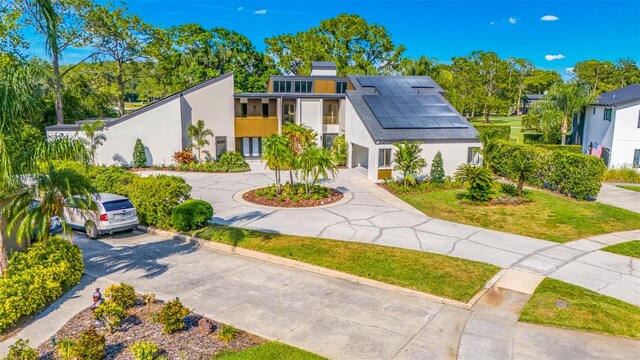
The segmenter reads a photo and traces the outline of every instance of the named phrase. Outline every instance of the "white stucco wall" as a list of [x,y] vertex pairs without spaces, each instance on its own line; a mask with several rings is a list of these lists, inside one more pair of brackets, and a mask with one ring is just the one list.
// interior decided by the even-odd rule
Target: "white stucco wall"
[[589,145],[594,142],[601,144],[608,149],[612,149],[613,135],[615,112],[612,115],[612,121],[603,120],[605,107],[601,106],[589,106],[586,108],[585,119],[585,124],[583,132],[583,153],[587,153]]
[[615,108],[612,121],[616,123],[613,132],[613,143],[611,151],[610,167],[619,167],[625,165],[631,165],[634,157],[634,151],[640,148],[640,102],[621,105]]
[[[345,138],[348,144],[348,153],[347,165],[351,168],[354,162],[353,155],[354,155],[353,144],[355,144],[368,149],[368,178],[375,181],[377,177],[377,153],[375,144],[373,140],[364,125],[355,111],[352,104],[347,100],[345,103]],[[362,163],[362,159],[358,159],[358,163]]]
[[317,140],[318,146],[322,146],[322,133],[323,135],[322,118],[323,108],[321,99],[300,99],[299,102],[300,105],[299,110],[300,122],[302,125],[306,125],[312,128],[318,135]]

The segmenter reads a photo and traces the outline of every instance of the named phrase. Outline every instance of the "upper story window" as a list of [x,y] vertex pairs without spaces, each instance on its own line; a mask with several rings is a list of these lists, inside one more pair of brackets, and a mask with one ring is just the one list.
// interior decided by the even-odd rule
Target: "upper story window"
[[337,101],[325,100],[323,106],[323,125],[339,125],[339,104]]
[[280,93],[287,93],[291,92],[291,81],[275,80],[273,82],[273,92]]
[[267,103],[263,103],[262,106],[262,114],[263,118],[267,118],[269,115],[269,104]]
[[312,92],[313,82],[311,81],[295,81],[295,83],[294,92],[299,93],[310,93]]
[[638,115],[638,119],[637,128],[640,128],[640,111],[639,109]]
[[295,103],[284,103],[283,106],[283,121],[286,122],[295,123]]
[[341,94],[346,93],[347,87],[347,82],[345,81],[337,81],[336,84],[336,92],[337,94]]
[[604,115],[603,120],[607,121],[611,121],[612,115],[612,108],[605,108],[604,111]]
[[247,117],[248,115],[248,104],[246,103],[241,103],[240,106],[240,112],[239,116],[242,117]]
[[379,149],[378,160],[378,166],[381,167],[390,167],[392,162],[392,149]]

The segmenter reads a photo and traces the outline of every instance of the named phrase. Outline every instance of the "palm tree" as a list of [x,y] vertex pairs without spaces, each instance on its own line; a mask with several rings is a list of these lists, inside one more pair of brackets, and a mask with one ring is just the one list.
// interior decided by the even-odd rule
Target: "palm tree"
[[71,235],[71,229],[64,220],[64,208],[67,201],[73,201],[75,207],[82,209],[90,209],[93,205],[92,194],[96,191],[87,178],[70,169],[57,170],[52,165],[45,172],[36,176],[33,186],[29,188],[25,187],[20,193],[12,198],[10,202],[3,210],[3,216],[9,219],[7,226],[9,232],[16,231],[17,240],[20,244],[37,233],[40,240],[46,241],[49,237],[49,225],[52,217],[59,217],[63,225],[63,231]]
[[279,195],[281,192],[281,170],[289,165],[293,156],[293,152],[291,151],[289,141],[285,136],[278,134],[274,134],[264,139],[262,146],[263,153],[262,156],[262,161],[266,163],[266,166],[275,171],[275,175],[276,191]]
[[291,162],[288,166],[290,171],[290,181],[293,185],[293,170],[298,169],[298,165],[297,164],[298,158],[306,148],[313,144],[317,136],[317,135],[313,129],[306,125],[299,125],[287,122],[283,125],[282,133],[289,141],[290,148],[293,153],[293,157],[291,158]]
[[404,185],[407,186],[408,182],[414,183],[418,175],[427,164],[427,162],[422,158],[419,143],[415,142],[404,141],[404,142],[395,144],[396,148],[393,158],[394,170],[401,171],[403,177]]
[[535,173],[537,166],[536,162],[526,157],[515,157],[509,162],[507,166],[507,170],[511,173],[516,176],[518,182],[517,187],[519,197],[522,197],[524,181],[529,177]]
[[468,164],[464,164],[459,166],[454,174],[455,181],[461,184],[468,186],[468,191],[472,201],[485,201],[489,200],[493,179],[490,171],[484,167]]
[[542,101],[535,104],[532,111],[542,115],[542,119],[548,121],[561,120],[562,124],[561,131],[562,140],[561,141],[562,145],[566,145],[566,135],[568,130],[569,122],[584,109],[584,107],[594,102],[596,98],[587,85],[575,82],[554,84],[544,96]]
[[83,131],[86,137],[84,140],[87,147],[87,151],[89,155],[89,158],[92,164],[95,164],[95,157],[98,147],[102,146],[107,139],[105,134],[101,130],[105,125],[102,120],[96,120],[98,121],[83,123],[81,127],[81,131]]
[[187,135],[192,138],[192,146],[196,149],[198,156],[197,160],[200,164],[201,160],[201,153],[204,153],[210,157],[211,157],[210,152],[206,150],[202,150],[203,147],[210,144],[209,140],[207,140],[207,137],[213,137],[214,133],[212,129],[205,128],[205,122],[201,119],[197,119],[196,125],[190,124],[187,129]]
[[299,167],[300,177],[304,180],[306,193],[310,193],[310,188],[314,186],[320,178],[326,179],[330,177],[334,178],[338,173],[337,167],[330,153],[327,149],[314,146],[307,146],[300,155],[299,162]]

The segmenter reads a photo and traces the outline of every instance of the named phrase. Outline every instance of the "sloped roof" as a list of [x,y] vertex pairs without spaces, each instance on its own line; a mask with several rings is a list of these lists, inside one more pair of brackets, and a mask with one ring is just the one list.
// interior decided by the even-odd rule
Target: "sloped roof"
[[595,104],[593,105],[599,105],[603,106],[607,105],[614,106],[628,102],[640,100],[640,84],[633,84],[625,87],[620,88],[607,92],[600,94]]

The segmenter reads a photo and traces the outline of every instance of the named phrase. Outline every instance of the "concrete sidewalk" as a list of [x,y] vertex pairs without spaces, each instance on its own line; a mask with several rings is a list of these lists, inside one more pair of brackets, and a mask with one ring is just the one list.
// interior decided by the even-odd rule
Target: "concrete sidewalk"
[[638,213],[640,213],[640,192],[625,189],[615,186],[618,184],[610,183],[603,183],[599,194],[596,201],[606,204],[621,208]]

